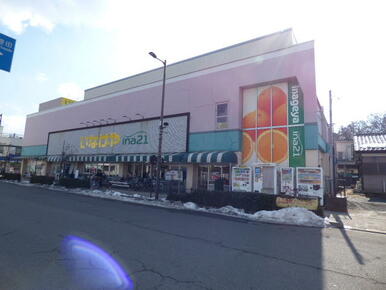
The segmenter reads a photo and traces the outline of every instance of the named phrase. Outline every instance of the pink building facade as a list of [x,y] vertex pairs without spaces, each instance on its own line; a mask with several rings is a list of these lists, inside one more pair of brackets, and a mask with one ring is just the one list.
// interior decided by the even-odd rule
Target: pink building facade
[[[316,94],[315,75],[314,45],[312,41],[298,44],[293,41],[292,30],[286,30],[229,47],[177,63],[169,65],[167,69],[165,112],[166,116],[187,116],[186,126],[180,130],[186,130],[186,147],[165,149],[175,152],[163,152],[168,155],[170,162],[165,161],[166,167],[183,169],[186,188],[190,190],[210,184],[212,178],[223,177],[230,180],[229,167],[243,163],[243,105],[246,91],[256,90],[260,87],[280,83],[296,82],[301,89],[303,95],[304,125],[304,150],[305,166],[321,166],[328,175],[329,158],[328,151],[327,124]],[[50,151],[49,135],[57,138],[76,138],[69,135],[86,133],[93,128],[103,127],[106,132],[120,124],[130,126],[150,126],[151,121],[159,118],[161,105],[162,69],[161,68],[86,90],[84,100],[63,106],[59,106],[28,115],[25,128],[23,151],[25,173],[33,171],[33,164],[39,163],[40,174],[54,175],[60,158],[57,150]],[[89,150],[87,154],[75,147],[68,155],[70,170],[77,170],[81,173],[89,169],[88,163],[105,163],[114,168],[114,173],[123,177],[138,173],[138,165],[148,173],[153,171],[149,166],[150,156],[156,152],[142,146],[138,146],[130,151],[104,151],[100,148],[94,152]],[[175,132],[168,132],[164,138],[173,140]],[[60,131],[69,132],[67,137],[57,135]],[[95,161],[89,161],[91,156],[102,156]]]

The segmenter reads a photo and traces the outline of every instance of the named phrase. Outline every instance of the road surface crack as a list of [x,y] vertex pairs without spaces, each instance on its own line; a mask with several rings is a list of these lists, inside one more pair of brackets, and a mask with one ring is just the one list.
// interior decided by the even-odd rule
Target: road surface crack
[[254,251],[228,246],[224,244],[220,241],[220,242],[213,241],[198,237],[187,236],[170,232],[160,230],[136,224],[126,220],[127,221],[122,221],[134,227],[171,236],[178,237],[183,239],[200,241],[201,242],[210,244],[226,249],[246,254],[263,257],[269,259],[271,259],[303,267],[312,268],[316,270],[329,272],[354,278],[362,279],[374,282],[376,284],[386,285],[386,282],[375,280],[377,279],[362,276],[343,272],[336,270],[330,269],[315,265],[299,262],[271,255],[261,253]]
[[212,289],[205,286],[204,286],[202,281],[190,280],[180,280],[172,276],[166,275],[152,268],[147,267],[143,262],[139,260],[134,260],[137,262],[141,265],[141,269],[135,271],[130,274],[149,273],[151,273],[156,275],[160,277],[161,279],[161,283],[155,286],[154,289],[157,289],[162,286],[165,280],[170,280],[174,282],[174,283],[183,284],[191,284],[203,289]]

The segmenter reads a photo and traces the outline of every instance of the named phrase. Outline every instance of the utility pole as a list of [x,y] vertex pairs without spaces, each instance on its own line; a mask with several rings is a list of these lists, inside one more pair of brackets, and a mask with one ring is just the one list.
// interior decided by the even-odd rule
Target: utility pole
[[335,144],[333,128],[332,106],[332,93],[330,89],[329,92],[329,105],[330,125],[330,131],[331,151],[331,155],[330,153],[331,158],[332,170],[331,169],[332,181],[332,194],[335,198],[336,192],[336,174],[335,150]]

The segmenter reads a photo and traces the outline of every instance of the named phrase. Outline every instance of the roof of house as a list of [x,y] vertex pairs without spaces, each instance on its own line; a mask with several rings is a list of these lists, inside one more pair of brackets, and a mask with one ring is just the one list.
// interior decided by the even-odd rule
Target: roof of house
[[354,150],[363,152],[364,151],[386,151],[386,134],[367,134],[363,135],[360,135],[354,136]]

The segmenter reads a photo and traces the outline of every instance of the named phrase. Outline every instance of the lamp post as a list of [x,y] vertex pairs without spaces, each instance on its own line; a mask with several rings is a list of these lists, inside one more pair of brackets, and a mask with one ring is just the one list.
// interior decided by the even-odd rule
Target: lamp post
[[157,201],[159,197],[160,185],[161,165],[162,143],[163,132],[164,126],[163,122],[164,114],[164,108],[165,90],[166,70],[166,66],[167,62],[165,59],[164,61],[158,58],[154,52],[149,52],[149,55],[163,63],[163,82],[162,91],[161,110],[160,119],[159,132],[159,136],[158,151],[157,158],[156,183],[155,198]]

